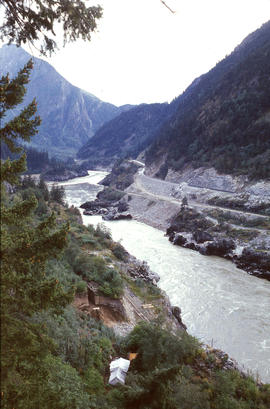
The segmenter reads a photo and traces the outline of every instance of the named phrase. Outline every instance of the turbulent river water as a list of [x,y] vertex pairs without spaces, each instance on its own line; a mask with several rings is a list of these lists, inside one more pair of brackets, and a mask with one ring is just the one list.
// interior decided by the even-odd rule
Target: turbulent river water
[[[207,257],[193,251],[172,245],[161,231],[134,220],[128,221],[121,221],[105,222],[106,226],[110,228],[114,240],[120,240],[124,247],[133,255],[142,260],[146,260],[152,270],[158,273],[160,277],[159,286],[168,294],[172,305],[178,305],[182,310],[182,318],[188,329],[189,333],[197,337],[203,342],[225,351],[243,367],[245,371],[249,371],[258,376],[263,382],[270,382],[270,287],[269,282],[249,275],[245,272],[236,268],[231,262],[217,257]],[[65,187],[67,203],[77,206],[88,200],[94,200],[97,192],[102,189],[97,183],[105,176],[106,172],[90,171],[88,176],[61,183]],[[102,222],[101,216],[82,216],[85,224],[96,224]]]

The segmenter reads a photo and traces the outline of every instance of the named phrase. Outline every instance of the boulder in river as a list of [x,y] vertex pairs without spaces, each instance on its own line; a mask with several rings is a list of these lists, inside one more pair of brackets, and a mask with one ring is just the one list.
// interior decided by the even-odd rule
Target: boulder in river
[[120,213],[119,213],[114,209],[105,214],[102,216],[103,220],[109,221],[122,220],[131,220],[132,218],[131,214],[126,212]]
[[197,245],[193,242],[188,242],[183,246],[186,248],[193,250],[198,250],[198,246],[195,246]]
[[180,233],[176,233],[174,236],[173,240],[173,244],[176,245],[182,246],[186,244],[187,243],[187,239],[182,235]]
[[227,239],[223,238],[221,239],[216,239],[215,241],[209,242],[206,243],[198,248],[200,253],[204,255],[210,255],[223,256],[227,254],[234,249],[235,249],[235,244],[233,240],[231,239]]
[[199,230],[195,230],[197,231],[193,232],[193,239],[198,243],[203,243],[207,241],[212,241],[214,240],[212,235],[209,233],[205,231]]
[[257,251],[250,248],[244,248],[241,255],[238,255],[234,260],[238,268],[244,269],[245,270],[253,275],[257,276],[261,278],[264,278],[270,281],[270,256],[269,252],[261,251]]
[[181,309],[177,306],[172,306],[171,309],[172,313],[177,320],[180,325],[185,329],[187,329],[186,325],[182,322],[181,313]]
[[112,207],[114,205],[110,203],[110,202],[98,200],[94,200],[96,201],[88,201],[82,204],[80,207],[81,208],[88,210],[98,211],[99,209],[104,208]]

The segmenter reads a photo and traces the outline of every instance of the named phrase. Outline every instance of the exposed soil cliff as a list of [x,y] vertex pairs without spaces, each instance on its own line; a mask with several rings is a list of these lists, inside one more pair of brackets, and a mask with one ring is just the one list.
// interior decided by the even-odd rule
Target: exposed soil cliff
[[159,289],[156,285],[159,278],[154,272],[151,272],[148,266],[145,262],[141,262],[134,257],[129,255],[127,262],[113,261],[114,266],[121,274],[125,282],[123,294],[119,300],[113,300],[108,297],[103,296],[101,300],[96,301],[86,293],[76,297],[74,304],[79,310],[103,322],[110,327],[119,335],[125,335],[130,332],[139,321],[145,321],[149,322],[161,316],[164,321],[165,325],[173,331],[181,329],[185,331],[186,327],[181,318],[181,309],[178,307],[172,307],[168,298],[164,292]]

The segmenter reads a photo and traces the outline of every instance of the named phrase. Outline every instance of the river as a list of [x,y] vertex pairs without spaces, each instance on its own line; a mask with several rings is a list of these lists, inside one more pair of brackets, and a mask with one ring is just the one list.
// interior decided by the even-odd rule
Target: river
[[[269,282],[249,275],[245,272],[236,268],[234,264],[229,261],[216,257],[203,256],[196,252],[191,250],[172,245],[160,230],[134,220],[123,220],[103,223],[111,230],[113,239],[121,242],[128,252],[139,259],[147,261],[151,269],[159,274],[160,278],[159,285],[168,295],[172,304],[181,307],[183,321],[187,326],[189,333],[197,337],[203,342],[225,351],[241,365],[245,371],[251,372],[265,382],[270,382],[270,287]],[[88,200],[94,200],[96,193],[103,188],[96,184],[103,178],[106,172],[90,171],[88,176],[61,183],[65,187],[67,203],[77,206]],[[101,216],[83,216],[83,223],[96,225],[102,221]]]

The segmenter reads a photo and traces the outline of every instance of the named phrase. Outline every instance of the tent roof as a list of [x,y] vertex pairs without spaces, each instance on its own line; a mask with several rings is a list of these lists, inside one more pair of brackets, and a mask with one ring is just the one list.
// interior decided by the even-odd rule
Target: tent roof
[[116,385],[114,384],[120,383],[124,384],[127,371],[128,371],[130,363],[130,361],[122,358],[117,358],[119,359],[116,359],[110,363],[110,373],[109,384]]
[[120,383],[124,384],[125,383],[126,373],[119,368],[118,368],[116,369],[115,369],[111,372],[109,380],[109,384],[113,384],[113,385],[120,382]]
[[111,371],[117,368],[120,368],[122,371],[127,372],[128,370],[130,365],[130,361],[126,359],[120,358],[118,358],[110,363],[110,369]]

